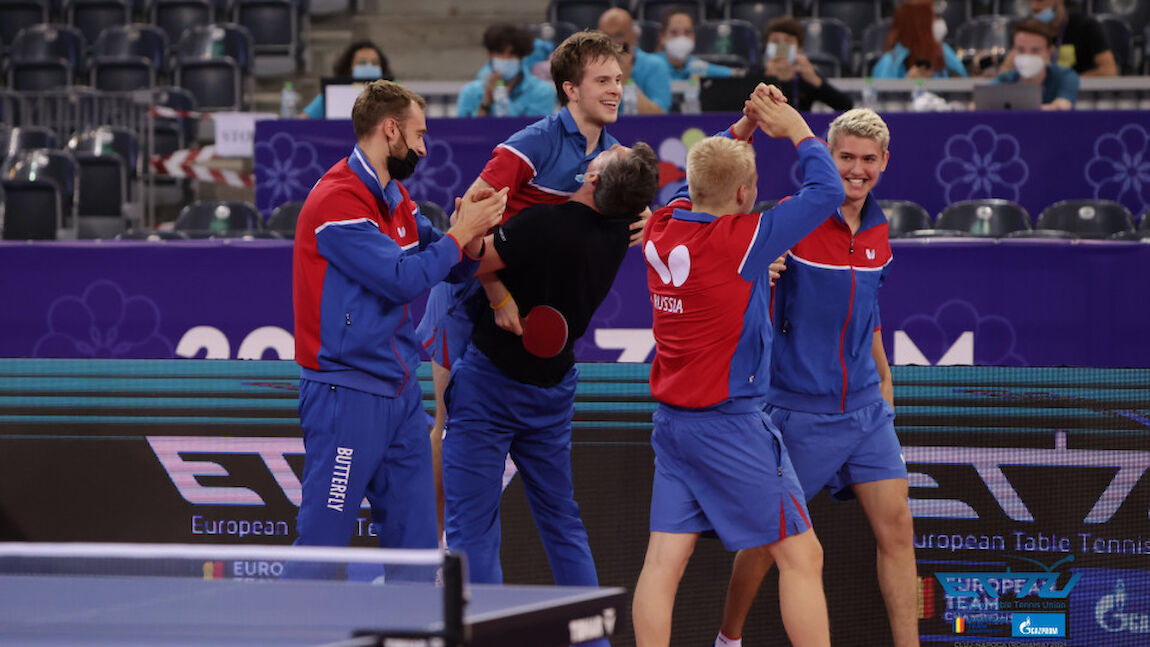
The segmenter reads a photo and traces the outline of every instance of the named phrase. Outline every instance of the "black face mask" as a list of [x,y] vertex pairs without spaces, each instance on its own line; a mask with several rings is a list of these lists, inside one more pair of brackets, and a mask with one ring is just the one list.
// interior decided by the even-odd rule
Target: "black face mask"
[[[400,181],[407,179],[414,173],[417,164],[419,160],[419,156],[408,145],[408,152],[404,158],[397,158],[392,155],[389,149],[389,155],[387,159],[387,166],[388,172],[392,179]],[[404,140],[405,145],[407,145],[405,138]]]

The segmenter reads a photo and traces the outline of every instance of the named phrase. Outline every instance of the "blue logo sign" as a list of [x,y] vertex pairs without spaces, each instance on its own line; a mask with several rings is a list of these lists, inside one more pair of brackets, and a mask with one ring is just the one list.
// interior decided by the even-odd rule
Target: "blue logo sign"
[[1027,638],[1053,638],[1066,636],[1066,614],[1050,613],[1013,613],[1012,618],[1012,636]]

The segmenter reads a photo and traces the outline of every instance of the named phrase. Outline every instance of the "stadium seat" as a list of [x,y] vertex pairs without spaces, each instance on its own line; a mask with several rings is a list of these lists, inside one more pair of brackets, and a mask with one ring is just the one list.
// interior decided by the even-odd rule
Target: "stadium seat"
[[98,90],[117,92],[125,92],[153,87],[155,83],[156,68],[149,59],[142,57],[102,57],[94,59],[91,65],[90,80],[91,85]]
[[[861,35],[864,29],[875,22],[880,18],[880,9],[878,0],[818,0],[814,5],[814,18],[834,18],[843,23],[850,31],[851,35]],[[804,45],[804,49],[808,49],[808,45]]]
[[0,5],[0,43],[11,44],[22,29],[41,23],[47,23],[49,19],[48,5],[46,0],[4,0]]
[[1015,19],[1009,16],[997,15],[985,15],[974,17],[959,26],[948,40],[964,63],[970,63],[974,58],[986,55],[993,55],[997,65],[1012,46],[1011,28]]
[[[198,111],[198,105],[193,94],[186,89],[172,86],[161,86],[153,89],[152,98],[154,105],[185,111]],[[157,134],[162,127],[174,127],[180,133],[179,148],[185,148],[197,139],[198,119],[192,118],[164,118],[158,117],[153,120],[157,127]]]
[[59,188],[50,180],[45,179],[31,180],[18,180],[2,179],[0,183],[4,192],[3,240],[52,240],[57,238],[58,231],[62,226],[62,212]]
[[791,0],[729,0],[723,13],[726,19],[744,20],[752,24],[761,35],[767,22],[774,18],[787,15],[794,15],[794,8]]
[[128,179],[134,179],[140,172],[141,149],[138,134],[134,131],[123,127],[102,126],[77,134],[68,143],[68,149],[76,153],[84,153],[98,155],[116,155],[124,165]]
[[[304,203],[296,201],[282,204],[274,209],[267,221],[266,225],[266,229],[279,233],[283,238],[294,239],[296,225],[299,213]],[[424,209],[425,203],[418,203],[425,216],[428,214]]]
[[[250,232],[263,230],[263,221],[256,207],[248,202],[225,201],[198,201],[183,207],[174,225],[175,230],[185,232],[190,238],[203,238],[226,235],[230,237],[237,232]],[[218,221],[225,221],[226,227],[217,228],[212,225]]]
[[233,10],[233,21],[246,28],[250,33],[250,42],[255,58],[252,72],[259,77],[284,75],[293,73],[296,68],[296,58],[299,47],[299,32],[296,7],[291,0],[237,0]]
[[[127,172],[124,163],[117,154],[77,152],[75,156],[80,187],[89,187],[81,192],[77,198],[77,238],[111,238],[124,231],[126,222],[123,213],[123,206],[129,201]],[[91,189],[98,186],[98,190]]]
[[[838,62],[840,70],[852,70],[852,45],[853,37],[850,27],[845,23],[835,18],[805,18],[801,21],[804,31],[804,38],[803,51],[814,64],[818,65],[815,56],[821,54],[834,59]],[[820,74],[824,68],[820,67]],[[842,75],[835,73],[836,77]]]
[[637,19],[633,21],[635,30],[638,30],[637,46],[642,50],[648,52],[653,52],[658,51],[660,35],[660,24],[653,20],[643,20]]
[[545,22],[527,25],[526,27],[532,34],[534,38],[557,44],[561,42],[571,35],[579,31],[578,27],[571,23],[559,21],[560,22]]
[[605,11],[617,5],[611,0],[550,0],[548,11],[548,21],[553,23],[558,22],[567,22],[575,25],[580,29],[593,29],[597,28],[599,16]]
[[9,56],[12,62],[50,62],[65,61],[72,71],[82,70],[85,64],[86,44],[84,36],[76,29],[68,25],[46,24],[38,24],[23,29],[9,47]]
[[931,217],[927,210],[915,202],[902,200],[879,200],[879,204],[887,218],[890,238],[900,237],[911,231],[931,229],[933,225]]
[[246,74],[252,72],[253,48],[251,32],[241,25],[233,23],[217,23],[213,25],[188,27],[174,48],[174,57],[178,60],[208,60],[221,57],[229,57],[236,62],[242,72]]
[[7,157],[11,157],[20,152],[35,149],[53,149],[57,147],[57,138],[55,133],[51,128],[44,126],[24,126],[11,129],[8,134],[6,147]]
[[77,28],[89,43],[94,42],[103,30],[110,27],[126,25],[131,22],[131,6],[127,0],[69,0],[67,7],[67,22]]
[[11,89],[18,91],[41,91],[71,86],[73,73],[72,67],[63,59],[55,60],[19,61],[10,61],[8,75],[8,84]]
[[1129,27],[1136,47],[1145,45],[1145,35],[1150,25],[1150,3],[1140,0],[1091,0],[1091,12],[1096,16],[1102,14],[1112,14],[1123,20]]
[[0,171],[0,175],[6,180],[19,180],[34,181],[51,180],[58,191],[61,213],[61,220],[63,227],[74,227],[75,194],[80,190],[76,180],[76,162],[70,152],[46,149],[33,149],[19,152],[8,157]]
[[443,209],[437,204],[425,201],[418,201],[417,203],[422,214],[430,221],[432,225],[442,233],[447,231],[450,227],[449,218]]
[[1127,22],[1119,16],[1114,14],[1098,14],[1093,17],[1099,21],[1105,34],[1107,42],[1112,52],[1116,62],[1119,74],[1128,74],[1132,71],[1133,54],[1134,48],[1131,28]]
[[167,55],[169,44],[166,33],[154,25],[140,24],[131,24],[104,29],[93,44],[92,53],[95,58],[130,58],[141,57],[147,59],[159,75],[168,69]]
[[705,22],[696,26],[696,54],[701,56],[710,55],[734,55],[743,60],[741,67],[758,65],[762,57],[762,48],[759,30],[748,21],[733,19]]
[[861,35],[859,48],[861,57],[860,75],[864,77],[870,76],[876,62],[885,52],[885,42],[892,24],[892,18],[882,18],[866,27]]
[[672,9],[679,9],[691,12],[694,16],[694,21],[697,26],[707,19],[705,0],[637,0],[635,7],[636,18],[657,22],[661,22],[665,13]]
[[210,25],[213,20],[213,9],[208,0],[153,0],[151,15],[151,21],[166,34],[169,43],[177,43],[186,28],[196,25]]
[[1000,199],[979,199],[957,202],[944,208],[936,220],[935,227],[939,230],[956,231],[975,236],[1000,237],[1019,231],[1027,231],[1031,229],[1031,219],[1026,210],[1020,205],[1011,201]]
[[176,85],[191,92],[200,110],[208,111],[219,110],[242,110],[241,72],[237,64],[229,56],[207,60],[177,61],[175,73]]
[[1054,230],[1070,232],[1085,238],[1104,238],[1120,232],[1134,231],[1133,218],[1130,211],[1122,204],[1107,200],[1077,199],[1059,201],[1045,208],[1038,218],[1036,228],[1042,230]]

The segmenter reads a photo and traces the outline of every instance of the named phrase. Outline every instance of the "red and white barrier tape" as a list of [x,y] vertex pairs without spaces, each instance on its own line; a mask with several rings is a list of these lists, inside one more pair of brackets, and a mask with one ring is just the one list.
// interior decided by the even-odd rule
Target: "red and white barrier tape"
[[164,106],[149,106],[149,114],[155,117],[166,118],[193,118],[197,119],[202,118],[211,118],[210,113],[206,113],[195,111],[180,110],[171,108]]
[[206,162],[214,157],[214,146],[205,146],[197,149],[181,150],[165,156],[156,155],[152,159],[152,167],[158,173],[172,177],[193,179],[201,181],[223,184],[228,186],[250,188],[254,187],[254,174],[213,168],[196,162]]

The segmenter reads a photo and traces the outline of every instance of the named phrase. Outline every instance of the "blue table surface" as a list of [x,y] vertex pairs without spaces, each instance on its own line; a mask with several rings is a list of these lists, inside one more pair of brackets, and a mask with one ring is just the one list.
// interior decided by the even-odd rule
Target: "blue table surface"
[[[377,585],[363,582],[206,580],[193,578],[56,576],[4,576],[0,578],[0,643],[46,645],[102,644],[201,645],[311,645],[347,640],[354,629],[376,629],[426,631],[442,628],[442,589],[428,585],[410,584]],[[561,606],[618,594],[622,589],[566,587],[471,585],[465,621],[470,624],[503,618],[543,607]]]

